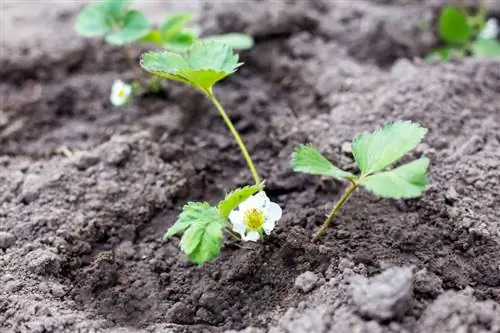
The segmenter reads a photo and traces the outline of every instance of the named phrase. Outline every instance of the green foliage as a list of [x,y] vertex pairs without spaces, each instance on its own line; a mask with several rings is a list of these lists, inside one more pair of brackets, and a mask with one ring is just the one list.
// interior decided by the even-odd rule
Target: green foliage
[[445,61],[453,59],[461,59],[465,57],[467,55],[465,50],[448,46],[444,46],[439,48],[438,48],[433,51],[426,56],[426,59],[430,61],[441,60],[445,60]]
[[443,41],[453,44],[466,44],[471,37],[473,33],[473,29],[469,25],[467,13],[453,6],[446,6],[441,13],[438,24],[439,34]]
[[160,29],[154,29],[149,32],[149,34],[142,38],[141,42],[153,43],[165,47],[167,50],[180,52],[185,51],[192,45],[198,41],[211,42],[216,42],[227,45],[234,49],[239,50],[249,49],[254,46],[254,41],[252,37],[241,33],[231,33],[202,37],[200,38],[196,32],[186,27],[192,20],[194,16],[190,13],[178,13],[166,19]]
[[186,52],[173,52],[169,51],[155,52],[150,52],[143,54],[140,65],[147,71],[157,76],[181,82],[198,89],[206,94],[210,94],[213,85],[217,82],[235,72],[241,64],[238,61],[238,56],[234,54],[232,49],[226,45],[213,42],[197,42],[190,47]]
[[381,172],[360,180],[360,184],[368,190],[381,197],[392,198],[396,199],[417,197],[421,195],[427,183],[427,170],[429,163],[429,158],[421,158],[390,171]]
[[227,194],[223,200],[219,202],[218,207],[219,212],[223,219],[227,219],[232,210],[236,208],[240,204],[251,196],[263,190],[264,188],[264,181],[259,184],[251,185],[236,189]]
[[149,23],[148,19],[143,15],[145,14],[135,10],[133,10],[128,12],[123,20],[123,23],[118,30],[114,32],[107,35],[105,39],[109,44],[120,45],[133,42],[148,34],[149,30]]
[[185,204],[177,220],[173,226],[168,229],[164,236],[165,241],[170,240],[173,236],[182,234],[180,245],[180,249],[186,254],[189,260],[200,265],[213,259],[219,254],[223,243],[223,229],[228,226],[228,218],[231,211],[248,198],[258,192],[264,190],[264,182],[257,184],[235,189],[226,195],[224,199],[220,201],[217,207],[212,206],[205,202],[189,202]]
[[334,166],[322,155],[311,146],[305,145],[298,147],[292,157],[292,166],[295,171],[312,174],[328,176],[335,178],[348,180],[356,186],[362,186],[381,197],[398,198],[418,197],[424,190],[427,182],[426,173],[429,161],[426,157],[401,166],[391,171],[383,171],[419,144],[428,130],[410,121],[398,121],[388,124],[383,128],[370,133],[363,133],[356,136],[352,144],[353,154],[357,165],[361,172],[358,177]]
[[311,145],[300,145],[295,151],[292,156],[292,168],[297,172],[333,177],[339,179],[349,179],[355,177],[353,174],[342,170],[336,167]]
[[472,53],[479,58],[500,59],[500,44],[497,40],[493,39],[480,39],[475,41],[471,46]]
[[177,13],[171,17],[166,19],[162,26],[160,30],[161,34],[161,38],[163,42],[168,44],[169,41],[176,35],[184,30],[187,23],[188,23],[192,20],[193,16],[191,13]]
[[226,34],[207,36],[200,39],[207,42],[210,41],[222,43],[227,45],[231,47],[236,50],[242,50],[251,49],[254,45],[254,41],[252,37],[245,34],[237,33],[228,33]]
[[342,170],[334,166],[322,155],[311,146],[305,145],[298,147],[292,157],[292,167],[294,171],[312,174],[330,176],[334,178],[348,180],[351,184],[345,191],[328,216],[323,224],[314,237],[314,241],[319,240],[324,234],[337,213],[358,187],[361,186],[378,196],[396,199],[417,197],[421,195],[427,184],[427,171],[429,164],[429,159],[424,157],[389,171],[384,171],[390,166],[419,144],[428,130],[410,121],[398,121],[388,124],[383,128],[370,133],[362,133],[356,136],[352,144],[353,154],[357,165],[361,172],[358,176]]
[[75,26],[75,30],[80,34],[86,37],[105,37],[106,41],[111,44],[120,45],[138,40],[148,34],[150,23],[143,13],[135,10],[129,10],[130,1],[126,0],[105,0],[99,3],[91,4],[84,8],[77,18]]
[[480,58],[500,59],[500,43],[496,38],[483,39],[481,33],[486,26],[485,9],[481,7],[475,15],[470,14],[465,7],[460,6],[448,5],[441,12],[438,23],[438,34],[443,44],[438,47],[427,55],[425,59],[432,60],[441,60],[460,59],[469,56],[474,56]]
[[419,144],[428,130],[410,121],[398,121],[387,125],[383,128],[372,133],[363,133],[359,135],[353,140],[352,147],[354,157],[359,168],[363,174],[368,175],[382,170],[399,159]]
[[218,209],[206,203],[190,202],[183,207],[183,210],[175,224],[165,234],[164,239],[168,240],[176,234],[184,233],[181,239],[180,246],[181,250],[185,253],[192,262],[200,264],[210,261],[216,257],[220,252],[223,240],[223,229],[227,222],[221,216]]
[[108,20],[109,14],[106,10],[106,6],[102,4],[92,4],[83,9],[77,18],[75,26],[75,30],[81,35],[88,37],[94,37],[103,36],[113,30]]

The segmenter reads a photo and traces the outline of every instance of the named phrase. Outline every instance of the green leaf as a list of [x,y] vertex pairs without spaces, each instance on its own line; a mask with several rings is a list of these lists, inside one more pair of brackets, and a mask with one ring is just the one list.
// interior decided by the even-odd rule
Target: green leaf
[[83,9],[76,19],[75,28],[76,32],[81,35],[87,37],[94,37],[103,36],[108,33],[112,31],[111,23],[108,17],[107,7],[102,4],[91,4]]
[[175,235],[177,235],[181,233],[190,226],[193,222],[197,220],[198,216],[203,215],[204,212],[211,207],[208,203],[194,202],[189,202],[184,205],[183,209],[176,222],[172,227],[168,229],[164,236],[164,240],[169,240]]
[[421,141],[427,132],[427,130],[419,125],[410,121],[398,121],[387,125],[382,129],[377,130],[371,133],[366,132],[359,135],[353,140],[352,148],[354,157],[358,167],[365,176],[382,170],[398,160],[408,152],[416,147]]
[[292,156],[292,167],[294,171],[317,175],[320,175],[332,177],[339,179],[343,179],[356,178],[353,174],[342,170],[336,167],[327,159],[311,145],[300,145],[295,151]]
[[124,45],[122,44],[133,42],[147,35],[149,32],[150,23],[143,13],[133,10],[127,13],[124,19],[123,23],[118,31],[112,33],[106,36],[106,41],[111,44],[118,45]]
[[453,6],[448,6],[443,9],[440,16],[438,24],[439,34],[442,39],[446,42],[454,44],[460,44],[462,45],[467,43],[471,37],[473,33],[472,29],[469,25],[467,15],[463,12],[457,8]]
[[184,83],[192,86],[207,94],[211,91],[213,85],[217,82],[235,72],[242,63],[238,63],[238,57],[229,46],[223,44],[212,42],[197,42],[190,47],[186,52],[178,53],[169,51],[155,52],[150,52],[143,54],[141,61],[141,66],[147,71],[155,75]]
[[444,46],[436,49],[430,53],[426,56],[426,60],[431,61],[440,60],[447,61],[451,59],[462,59],[466,57],[466,53],[464,49],[453,47],[448,46]]
[[169,43],[172,38],[177,34],[182,31],[187,23],[192,20],[193,16],[191,13],[178,13],[167,19],[163,24],[160,30],[161,34],[162,42],[165,44]]
[[254,39],[250,36],[245,34],[239,33],[227,33],[227,34],[208,36],[201,38],[201,40],[206,41],[210,41],[222,43],[227,45],[231,47],[236,50],[242,50],[251,49],[254,45]]
[[206,203],[194,202],[189,202],[184,207],[176,222],[167,232],[164,237],[165,240],[168,240],[175,235],[184,232],[180,244],[180,248],[188,257],[192,261],[199,264],[212,260],[220,251],[222,245],[223,235],[222,230],[226,222],[220,215],[218,209]]
[[178,33],[171,37],[169,41],[163,45],[168,46],[183,47],[185,48],[181,51],[178,52],[184,52],[193,44],[198,40],[197,34],[194,32],[189,30],[185,30],[183,31]]
[[107,8],[107,12],[109,16],[111,16],[114,21],[119,24],[126,14],[129,6],[130,6],[131,2],[131,0],[107,0],[103,2],[105,3],[104,4]]
[[473,53],[476,57],[481,58],[500,59],[500,43],[495,39],[479,39],[472,44],[471,47]]
[[149,33],[142,37],[139,41],[145,43],[150,43],[160,45],[162,45],[161,35],[160,31],[156,29],[153,29],[149,31]]
[[236,189],[227,194],[223,200],[219,202],[218,207],[219,212],[223,219],[228,219],[230,213],[241,203],[251,196],[263,190],[264,188],[264,181],[259,184],[251,185]]
[[381,197],[392,198],[396,199],[403,198],[411,198],[420,196],[425,189],[427,182],[427,170],[429,163],[429,159],[425,157],[403,165],[393,170],[384,172],[377,173],[360,180],[360,184],[368,190]]
[[213,223],[208,220],[189,228],[184,235],[181,241],[181,250],[187,254],[189,260],[200,265],[206,262],[213,260],[220,252],[222,246],[223,240],[222,224],[218,223]]

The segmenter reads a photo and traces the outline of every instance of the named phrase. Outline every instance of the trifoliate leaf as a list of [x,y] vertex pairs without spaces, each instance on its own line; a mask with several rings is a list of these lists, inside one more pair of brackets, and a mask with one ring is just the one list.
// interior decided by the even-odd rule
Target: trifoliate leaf
[[142,37],[139,41],[145,43],[151,43],[159,45],[162,45],[161,35],[160,31],[156,29],[153,29],[149,31],[149,33]]
[[149,32],[150,23],[144,14],[140,12],[135,10],[130,10],[126,15],[124,19],[122,24],[117,31],[110,34],[106,36],[106,41],[111,44],[117,45],[121,45],[127,43],[133,42],[147,35]]
[[453,6],[448,6],[443,9],[440,16],[438,24],[439,34],[442,39],[446,42],[454,44],[466,44],[472,36],[473,31],[468,22],[468,19],[465,13],[459,9]]
[[220,253],[223,241],[223,234],[222,230],[223,224],[206,221],[206,222],[194,225],[187,230],[183,236],[180,244],[181,250],[187,254],[189,260],[200,265],[213,259]]
[[107,0],[103,1],[103,3],[107,8],[108,15],[112,17],[115,22],[120,22],[127,12],[127,10],[131,3],[131,0]]
[[209,41],[222,43],[227,45],[231,47],[236,50],[244,50],[251,49],[254,45],[254,39],[250,36],[240,33],[227,33],[227,34],[207,36],[200,39],[204,41]]
[[428,130],[419,125],[410,121],[398,121],[388,124],[383,128],[371,133],[363,133],[359,135],[353,140],[352,147],[353,154],[358,167],[365,176],[382,170],[386,168],[391,164],[395,162],[419,144]]
[[236,189],[227,194],[223,200],[219,202],[218,207],[219,212],[223,219],[227,219],[232,210],[233,210],[241,203],[251,196],[263,190],[264,188],[264,181],[259,184],[251,185]]
[[480,39],[475,41],[471,46],[472,51],[475,56],[479,58],[500,59],[500,43],[495,39]]
[[425,189],[427,182],[427,170],[429,163],[429,158],[421,158],[417,160],[403,165],[393,170],[384,172],[377,173],[360,180],[360,184],[368,190],[381,197],[392,198],[396,199],[403,198],[411,198],[420,196]]
[[199,264],[212,260],[220,251],[222,244],[223,236],[222,229],[226,222],[220,215],[218,209],[206,203],[190,202],[183,207],[183,210],[175,224],[168,230],[164,237],[165,241],[175,235],[184,232],[180,244],[180,248],[188,257],[192,261]]
[[183,209],[176,222],[167,232],[164,236],[164,240],[168,240],[174,236],[180,234],[199,218],[199,216],[203,216],[206,211],[211,207],[208,203],[194,202],[189,202],[184,205]]
[[83,9],[76,19],[75,29],[77,33],[83,36],[88,37],[94,37],[103,36],[108,33],[112,31],[112,26],[110,21],[108,17],[109,14],[106,5],[102,4],[91,4]]
[[188,84],[198,89],[207,94],[211,92],[212,85],[235,72],[240,65],[237,55],[233,54],[233,50],[228,46],[223,44],[212,42],[197,42],[190,47],[186,52],[178,53],[169,51],[157,52],[150,52],[143,54],[141,61],[141,67],[155,75]]
[[162,41],[164,44],[169,43],[172,38],[184,29],[185,25],[192,20],[193,16],[191,13],[178,13],[167,19],[163,24],[160,30],[161,34]]
[[350,173],[337,168],[311,145],[300,145],[295,151],[292,156],[292,167],[294,171],[317,175],[329,176],[340,179],[345,179],[354,178],[355,176]]

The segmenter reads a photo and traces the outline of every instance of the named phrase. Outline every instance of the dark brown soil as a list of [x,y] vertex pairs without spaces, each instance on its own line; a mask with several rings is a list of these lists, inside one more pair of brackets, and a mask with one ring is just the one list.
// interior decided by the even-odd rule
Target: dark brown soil
[[[178,240],[162,243],[162,236],[187,200],[217,201],[227,190],[252,181],[240,153],[216,111],[200,94],[172,83],[165,94],[142,96],[126,109],[112,108],[108,100],[113,79],[133,77],[118,49],[77,37],[71,29],[80,5],[74,3],[10,2],[1,3],[2,43],[0,62],[0,332],[221,332],[232,330],[251,332],[419,333],[500,332],[500,62],[472,60],[429,64],[420,59],[437,42],[431,31],[421,31],[421,20],[431,18],[438,8],[435,1],[209,1],[199,8],[203,32],[246,31],[257,38],[256,48],[241,55],[246,65],[216,90],[243,137],[267,185],[268,195],[285,209],[274,236],[248,250],[229,243],[214,262],[201,267],[188,263],[177,248]],[[310,243],[310,237],[343,189],[343,183],[292,173],[288,162],[295,145],[310,141],[344,169],[355,167],[347,144],[355,134],[397,119],[411,119],[429,128],[429,134],[410,158],[425,155],[431,157],[430,184],[423,198],[403,201],[381,200],[359,190],[347,204],[321,244]],[[187,8],[182,2],[166,5],[160,1],[140,4],[155,19],[161,19],[166,11]]]

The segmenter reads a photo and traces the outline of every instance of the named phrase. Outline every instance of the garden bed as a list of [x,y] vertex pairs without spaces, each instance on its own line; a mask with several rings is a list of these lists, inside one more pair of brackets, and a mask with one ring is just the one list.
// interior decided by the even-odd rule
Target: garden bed
[[[182,205],[189,200],[216,202],[226,191],[252,181],[241,154],[214,108],[200,94],[173,83],[165,94],[143,96],[123,110],[109,104],[109,87],[115,78],[133,78],[118,49],[78,37],[71,28],[81,5],[73,3],[5,3],[2,9],[4,30],[0,60],[0,247],[0,332],[222,332],[236,329],[245,332],[413,332],[417,333],[500,332],[500,63],[476,59],[445,63],[429,63],[420,59],[437,43],[431,31],[421,30],[420,21],[436,14],[436,2],[338,1],[293,1],[287,4],[275,1],[209,2],[199,8],[203,32],[244,31],[256,37],[256,47],[240,54],[245,65],[215,90],[233,119],[266,182],[267,194],[283,207],[284,214],[272,236],[248,250],[229,242],[215,261],[200,267],[189,263],[178,249],[178,238],[166,244],[161,236],[173,224]],[[380,200],[359,190],[345,206],[320,244],[311,243],[311,237],[343,190],[342,183],[292,172],[290,165],[291,152],[300,143],[312,143],[339,166],[350,171],[354,166],[348,143],[359,131],[368,131],[396,119],[413,120],[430,130],[412,157],[427,156],[431,159],[428,189],[419,200]],[[137,5],[160,20],[168,12],[187,6],[148,2]]]

